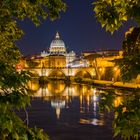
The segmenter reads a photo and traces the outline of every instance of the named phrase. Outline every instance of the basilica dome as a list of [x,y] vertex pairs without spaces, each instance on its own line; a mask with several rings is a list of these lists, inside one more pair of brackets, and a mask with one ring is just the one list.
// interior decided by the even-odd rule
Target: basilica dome
[[65,44],[63,40],[62,41],[59,34],[57,31],[54,41],[53,39],[50,45],[50,49],[49,50],[51,54],[65,54],[66,53],[66,49]]

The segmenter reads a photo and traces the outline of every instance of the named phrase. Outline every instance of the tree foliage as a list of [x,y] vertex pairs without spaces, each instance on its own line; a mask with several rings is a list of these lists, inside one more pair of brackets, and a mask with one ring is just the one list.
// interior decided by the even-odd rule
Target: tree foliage
[[[133,90],[126,94],[122,95],[114,93],[113,91],[108,91],[104,93],[101,94],[101,100],[99,104],[101,111],[107,110],[109,111],[113,110],[114,112],[115,117],[113,121],[114,134],[114,138],[116,136],[120,136],[125,140],[139,140],[140,136],[140,107],[139,109],[140,101],[140,97],[139,90]],[[118,97],[122,99],[116,107],[115,101]]]
[[98,21],[101,23],[102,27],[105,27],[107,32],[108,31],[109,31],[113,33],[116,30],[124,24],[124,22],[128,21],[130,19],[136,21],[140,26],[140,0],[97,0],[94,4],[95,8],[94,6],[95,17],[96,16]]
[[[123,81],[129,81],[137,77],[140,72],[140,18],[140,0],[97,0],[94,4],[94,11],[98,21],[101,23],[102,27],[105,27],[106,31],[108,31],[112,33],[120,28],[126,21],[130,20],[134,20],[138,25],[138,27],[134,27],[130,29],[129,30],[125,35],[125,39],[122,46],[123,52],[123,57],[120,61],[116,60],[116,64],[119,65],[121,73],[121,77]],[[113,108],[115,115],[115,116],[113,124],[114,132],[114,136],[118,136],[119,135],[123,137],[123,139],[132,140],[130,139],[138,140],[140,137],[140,108],[139,110],[140,102],[140,98],[139,91],[132,91],[132,93],[128,96],[124,97],[122,103],[117,106],[115,106],[114,101],[117,96],[121,96],[110,92],[108,93],[102,94],[101,101],[100,105],[102,109],[112,110]]]
[[115,118],[113,123],[113,127],[115,131],[114,136],[121,135],[121,138],[122,136],[124,140],[132,140],[130,139],[138,140],[140,137],[140,107],[139,109],[140,101],[140,95],[137,93],[126,97],[118,107],[115,107]]
[[125,41],[124,39],[122,47],[123,51],[123,59],[119,60],[116,61],[116,64],[119,65],[121,72],[121,77],[123,81],[129,81],[133,79],[136,79],[138,75],[139,73],[140,75],[140,27],[134,27],[136,28],[132,27],[134,28],[130,28],[128,32],[126,32],[125,37]]
[[65,11],[67,5],[61,0],[1,0],[0,3],[0,139],[5,140],[13,140],[11,139],[20,140],[18,139],[26,140],[30,139],[35,140],[37,139],[42,140],[47,140],[48,138],[46,134],[42,130],[35,128],[30,128],[24,124],[24,122],[15,114],[14,110],[23,108],[24,110],[30,103],[30,99],[29,99],[27,83],[30,78],[30,76],[27,72],[23,71],[18,72],[16,69],[16,65],[19,61],[21,57],[21,54],[18,48],[15,44],[17,40],[21,39],[24,33],[17,25],[17,20],[23,20],[27,18],[31,19],[36,25],[39,25],[43,19],[49,18],[49,19],[53,20],[59,17],[61,11]]
[[39,64],[40,63],[35,61],[31,59],[26,61],[27,65],[31,68],[34,68],[38,66]]

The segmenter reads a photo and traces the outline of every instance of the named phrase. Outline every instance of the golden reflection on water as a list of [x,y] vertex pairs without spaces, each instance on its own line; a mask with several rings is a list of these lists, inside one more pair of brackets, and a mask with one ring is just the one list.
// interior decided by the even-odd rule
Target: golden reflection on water
[[[30,86],[31,90],[35,91],[32,96],[35,97],[39,97],[43,98],[44,101],[50,101],[51,103],[51,107],[55,109],[57,119],[60,119],[62,109],[66,109],[70,107],[70,105],[75,97],[78,97],[79,99],[79,108],[80,118],[79,123],[82,124],[100,125],[104,125],[104,115],[101,115],[99,112],[99,106],[98,106],[100,91],[90,85],[86,85],[72,84],[68,86],[62,81],[52,81],[42,87],[40,87],[38,82],[34,82],[30,83]],[[116,98],[114,102],[116,105],[117,107],[121,102],[121,98]],[[84,117],[86,116],[90,116],[91,117]]]
[[33,80],[35,81],[29,81],[28,84],[29,89],[33,90],[31,91],[35,91],[39,90],[40,87],[39,82],[38,80]]
[[104,125],[104,121],[102,120],[100,120],[95,118],[93,119],[80,119],[80,123],[82,124],[86,124],[99,125],[101,126]]
[[56,82],[58,81],[51,81],[47,84],[47,88],[50,93],[55,94],[59,94],[63,93],[64,89],[65,91],[66,84],[62,81]]

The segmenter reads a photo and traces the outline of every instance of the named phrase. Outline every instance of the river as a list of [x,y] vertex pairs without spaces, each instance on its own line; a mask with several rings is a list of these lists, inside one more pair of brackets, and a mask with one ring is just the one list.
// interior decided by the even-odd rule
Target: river
[[[62,81],[51,81],[47,84],[42,87],[38,85],[38,81],[30,83],[30,87],[33,91],[31,95],[31,106],[27,108],[28,113],[29,117],[29,126],[35,126],[41,128],[43,128],[50,138],[50,140],[121,140],[121,138],[113,138],[113,133],[112,124],[113,116],[114,118],[113,112],[106,112],[108,111],[101,112],[99,106],[100,98],[102,93],[106,92],[106,90],[100,87],[95,87],[90,85],[86,85],[74,84],[67,85]],[[120,98],[114,100],[116,105],[120,103]],[[20,115],[24,120],[24,113],[20,111]]]

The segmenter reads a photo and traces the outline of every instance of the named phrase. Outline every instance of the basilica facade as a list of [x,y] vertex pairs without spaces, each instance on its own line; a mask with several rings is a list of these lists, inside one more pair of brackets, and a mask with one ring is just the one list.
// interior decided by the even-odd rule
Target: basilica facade
[[40,56],[43,58],[42,61],[42,67],[49,68],[58,68],[67,67],[68,64],[74,60],[75,60],[76,56],[75,52],[73,51],[68,52],[67,50],[64,42],[61,38],[58,32],[57,32],[54,39],[52,41],[48,50],[49,51],[45,51],[45,50],[41,52]]

